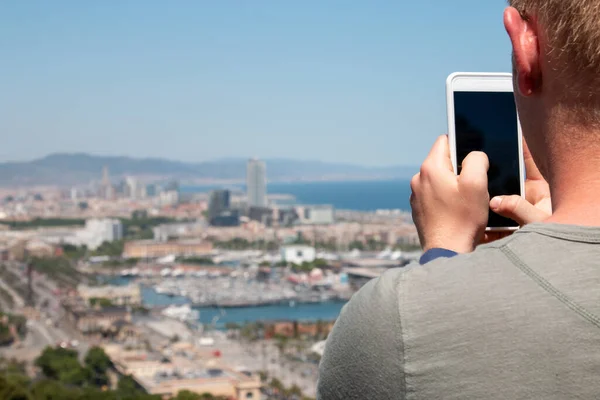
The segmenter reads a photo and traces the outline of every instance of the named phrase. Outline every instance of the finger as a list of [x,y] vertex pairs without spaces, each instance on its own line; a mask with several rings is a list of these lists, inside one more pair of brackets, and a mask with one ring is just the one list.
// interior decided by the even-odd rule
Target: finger
[[459,185],[464,186],[479,190],[484,190],[487,194],[487,187],[488,179],[487,174],[489,167],[489,160],[486,154],[482,152],[471,152],[465,158],[462,163],[462,170],[459,179]]
[[452,164],[449,145],[448,138],[445,134],[437,138],[425,162],[433,164],[437,168],[442,168],[449,171],[454,172]]
[[497,196],[490,200],[490,209],[500,215],[512,219],[522,226],[535,222],[541,222],[548,218],[549,215],[545,212],[537,208],[520,196],[516,195],[510,196]]
[[410,182],[410,186],[412,193],[415,193],[419,191],[420,183],[420,173],[418,173],[414,175]]

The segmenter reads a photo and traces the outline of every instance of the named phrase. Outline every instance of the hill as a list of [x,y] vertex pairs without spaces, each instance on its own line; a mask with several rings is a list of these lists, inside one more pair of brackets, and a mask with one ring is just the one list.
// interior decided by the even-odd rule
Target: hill
[[[246,166],[246,159],[228,159],[197,163],[188,163],[155,158],[142,159],[114,156],[98,156],[86,154],[53,154],[43,158],[27,162],[14,162],[0,163],[0,186],[27,185],[69,185],[86,183],[95,180],[100,180],[103,167],[108,166],[112,177],[134,176],[167,179],[178,179],[184,181],[196,182],[212,180],[245,180]],[[321,180],[378,179],[409,178],[418,169],[415,167],[400,166],[382,167],[366,167],[357,165],[283,159],[266,159],[269,181]]]

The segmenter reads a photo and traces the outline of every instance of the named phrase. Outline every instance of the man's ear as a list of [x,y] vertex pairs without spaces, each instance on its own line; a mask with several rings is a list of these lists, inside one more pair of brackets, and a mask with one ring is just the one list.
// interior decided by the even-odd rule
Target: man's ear
[[511,41],[513,49],[513,66],[515,77],[516,87],[522,96],[532,96],[541,86],[540,50],[537,31],[537,26],[534,19],[521,15],[514,7],[508,7],[504,13],[504,24]]

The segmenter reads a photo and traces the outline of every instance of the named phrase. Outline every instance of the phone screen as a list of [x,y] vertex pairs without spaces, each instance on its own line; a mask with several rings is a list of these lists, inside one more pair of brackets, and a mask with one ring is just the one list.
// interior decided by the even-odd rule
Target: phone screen
[[[488,175],[488,187],[490,198],[499,195],[521,195],[520,176],[518,121],[515,102],[512,92],[454,92],[455,124],[457,161],[458,173],[460,174],[462,161],[471,151],[482,151],[487,154],[490,164]],[[507,218],[502,217],[490,210],[488,226],[494,228],[518,227],[517,223]]]

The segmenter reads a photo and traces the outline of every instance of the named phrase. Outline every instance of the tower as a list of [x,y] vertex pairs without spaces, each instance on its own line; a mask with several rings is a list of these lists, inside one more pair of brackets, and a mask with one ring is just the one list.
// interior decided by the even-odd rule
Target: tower
[[266,167],[265,162],[257,159],[252,159],[248,161],[247,168],[246,184],[247,188],[248,206],[251,207],[267,207],[267,190]]

